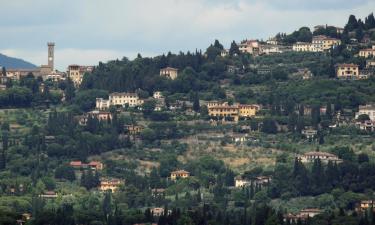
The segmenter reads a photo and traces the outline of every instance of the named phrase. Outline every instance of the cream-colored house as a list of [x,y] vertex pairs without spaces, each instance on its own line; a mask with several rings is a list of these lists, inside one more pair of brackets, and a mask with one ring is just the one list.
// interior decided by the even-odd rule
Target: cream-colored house
[[162,92],[158,91],[157,91],[153,93],[153,98],[155,99],[159,99],[163,98],[163,96]]
[[96,98],[96,108],[99,110],[106,110],[111,106],[110,101],[111,100],[100,98]]
[[297,43],[293,44],[292,50],[298,52],[310,52],[312,47],[311,43],[305,42],[295,42]]
[[359,72],[359,66],[355,64],[337,64],[336,67],[336,72],[337,78],[342,79],[359,79],[360,75]]
[[178,69],[170,67],[166,67],[168,68],[164,68],[160,70],[160,76],[163,76],[173,80],[177,78],[178,76]]
[[364,49],[360,50],[359,55],[361,57],[367,58],[371,58],[375,57],[375,45],[373,45],[372,48],[366,49]]
[[100,181],[100,183],[99,190],[105,192],[103,191],[108,191],[115,192],[121,185],[122,184],[121,180],[117,179],[104,179]]
[[183,170],[179,170],[171,172],[171,177],[170,175],[171,180],[175,180],[179,178],[186,178],[190,177],[190,172]]

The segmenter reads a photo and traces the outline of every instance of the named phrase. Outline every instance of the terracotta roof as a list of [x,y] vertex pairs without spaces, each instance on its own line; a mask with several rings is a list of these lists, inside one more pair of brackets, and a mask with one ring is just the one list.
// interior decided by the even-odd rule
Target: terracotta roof
[[80,161],[71,161],[70,164],[72,166],[81,166],[82,164],[82,162]]
[[349,64],[336,64],[336,67],[359,67],[359,65],[351,63]]
[[190,172],[183,170],[179,170],[171,172],[171,174],[190,174]]

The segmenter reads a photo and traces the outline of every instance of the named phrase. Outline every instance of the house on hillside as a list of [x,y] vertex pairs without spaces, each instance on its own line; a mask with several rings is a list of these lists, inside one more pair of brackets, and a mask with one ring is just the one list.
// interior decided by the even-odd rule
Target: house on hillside
[[355,120],[356,118],[357,120],[360,115],[368,115],[370,119],[370,120],[375,121],[375,105],[371,104],[367,105],[365,105],[359,106],[359,111],[356,113],[355,118]]
[[178,69],[170,67],[167,67],[160,70],[160,76],[168,78],[173,80],[177,78],[178,76]]
[[339,159],[338,156],[335,155],[330,153],[324,152],[320,152],[314,151],[312,152],[308,152],[299,157],[302,163],[311,163],[318,159],[322,162],[324,163],[328,163],[330,161],[336,163],[341,163],[343,159]]
[[171,172],[170,179],[172,180],[176,180],[180,178],[184,178],[182,179],[190,177],[190,172],[183,170],[178,170],[176,171]]
[[120,187],[123,182],[121,180],[117,179],[102,179],[100,182],[99,190],[103,192],[108,191],[114,192]]

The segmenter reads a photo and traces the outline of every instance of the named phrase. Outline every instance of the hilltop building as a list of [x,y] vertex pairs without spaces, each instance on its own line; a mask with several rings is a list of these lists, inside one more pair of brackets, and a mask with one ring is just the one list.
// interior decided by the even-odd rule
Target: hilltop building
[[335,38],[331,38],[323,35],[317,35],[319,36],[314,36],[312,40],[312,43],[310,51],[315,52],[321,52],[329,50],[338,46],[341,45],[341,40]]
[[170,67],[167,67],[160,70],[160,76],[166,77],[170,79],[175,80],[178,76],[178,69]]
[[68,76],[72,81],[76,87],[79,87],[81,84],[85,73],[90,73],[93,71],[94,67],[92,66],[87,66],[73,65],[69,65],[68,70],[67,69]]
[[256,40],[248,40],[241,42],[238,46],[240,51],[243,53],[248,53],[252,55],[256,56],[260,54],[260,45],[258,41]]
[[311,50],[310,51],[311,47],[311,43],[305,42],[295,42],[297,43],[293,44],[292,50],[298,52],[310,52]]
[[26,76],[31,73],[36,77],[42,77],[52,73],[54,70],[54,51],[55,43],[51,42],[47,42],[48,50],[48,56],[47,60],[48,64],[46,65],[42,65],[39,67],[31,69],[21,69],[23,68],[17,69],[11,68],[7,68],[6,72],[6,76],[14,80],[18,80],[22,77]]

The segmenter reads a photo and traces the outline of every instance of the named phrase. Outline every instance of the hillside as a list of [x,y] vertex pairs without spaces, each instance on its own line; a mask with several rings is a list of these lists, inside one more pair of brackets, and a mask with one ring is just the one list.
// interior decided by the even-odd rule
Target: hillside
[[29,62],[25,61],[21,59],[10,57],[7,56],[0,53],[0,66],[2,66],[7,68],[18,69],[20,68],[25,69],[29,69],[37,67],[33,64]]

